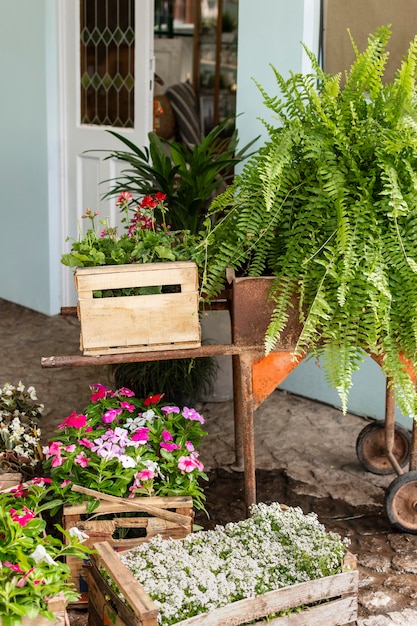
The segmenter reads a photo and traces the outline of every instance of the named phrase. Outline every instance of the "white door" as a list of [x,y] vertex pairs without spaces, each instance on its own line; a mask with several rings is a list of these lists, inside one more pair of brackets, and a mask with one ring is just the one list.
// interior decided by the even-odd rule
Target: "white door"
[[[118,222],[118,214],[114,199],[103,201],[103,195],[112,187],[110,182],[121,169],[116,160],[104,160],[109,150],[124,149],[122,143],[107,132],[109,128],[127,136],[138,146],[147,145],[147,133],[152,130],[154,61],[153,56],[153,0],[61,0],[59,7],[60,91],[62,130],[62,251],[69,251],[70,243],[64,243],[67,237],[78,239],[79,229],[89,227],[81,217],[87,208],[98,212],[101,218],[109,217],[112,225]],[[76,293],[73,286],[73,271],[63,265],[62,270],[62,305],[67,306],[76,304]]]

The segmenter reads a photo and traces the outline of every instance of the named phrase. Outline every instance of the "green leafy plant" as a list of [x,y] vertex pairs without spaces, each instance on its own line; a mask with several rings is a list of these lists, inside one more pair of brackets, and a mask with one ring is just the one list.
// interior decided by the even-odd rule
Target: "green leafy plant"
[[261,595],[286,586],[332,575],[342,571],[342,564],[348,542],[334,533],[328,533],[318,521],[315,514],[304,515],[299,507],[282,509],[278,503],[268,505],[261,503],[251,508],[251,518],[211,530],[194,533],[182,539],[167,542],[156,536],[138,547],[120,553],[120,559],[142,585],[150,597],[157,602],[160,614],[158,623],[165,625],[177,623],[205,612],[209,612],[238,600]]
[[118,178],[114,180],[113,188],[108,195],[112,196],[124,191],[129,191],[135,200],[144,195],[153,194],[159,191],[165,193],[169,212],[166,217],[167,223],[175,230],[189,230],[191,234],[197,234],[202,228],[210,202],[219,190],[233,174],[235,166],[243,160],[253,142],[238,150],[237,130],[233,131],[230,137],[224,138],[223,134],[231,120],[226,119],[203,138],[201,143],[190,147],[181,143],[162,139],[153,132],[149,133],[149,147],[139,148],[127,138],[114,131],[108,131],[122,142],[129,150],[114,150],[106,158],[115,158],[127,164],[128,169],[123,170]]
[[74,483],[100,492],[120,497],[151,496],[171,496],[188,495],[192,497],[197,508],[203,508],[204,495],[199,479],[207,479],[203,465],[198,459],[197,447],[206,433],[201,429],[205,419],[194,409],[186,407],[180,408],[174,405],[158,406],[164,394],[151,395],[143,400],[136,398],[132,390],[121,388],[115,392],[98,383],[92,387],[91,401],[82,414],[73,413],[64,419],[58,428],[59,432],[44,448],[44,469],[51,477],[58,494],[67,502],[73,504],[87,499],[83,495],[70,489]]
[[26,387],[21,381],[16,386],[6,382],[0,390],[0,466],[3,471],[10,471],[23,472],[29,475],[33,475],[34,469],[42,459],[42,454],[40,442],[41,434],[39,422],[44,410],[44,405],[38,401],[36,391],[33,386]]
[[111,366],[111,373],[116,388],[125,387],[132,389],[137,397],[145,397],[156,388],[164,389],[165,400],[179,404],[187,404],[191,402],[196,402],[203,393],[211,393],[214,381],[218,371],[217,361],[209,357],[202,358],[178,359],[132,363],[119,363]]
[[287,80],[274,69],[279,93],[270,97],[259,84],[266,106],[278,118],[278,123],[264,122],[270,137],[244,167],[242,173],[212,205],[213,215],[226,215],[208,234],[206,241],[208,262],[203,286],[209,297],[218,292],[225,283],[225,268],[232,267],[253,276],[269,273],[277,277],[271,292],[275,307],[265,339],[267,353],[276,345],[288,320],[294,295],[298,298],[298,314],[303,327],[294,354],[301,355],[311,352],[323,358],[327,379],[338,391],[345,411],[353,373],[359,366],[365,352],[379,359],[404,413],[416,418],[417,400],[413,379],[417,361],[417,126],[415,113],[417,37],[412,43],[392,83],[383,83],[390,29],[386,26],[369,36],[367,48],[361,54],[352,40],[356,57],[341,87],[341,75],[325,74],[311,52],[307,51],[314,69],[311,75],[292,74]]
[[0,613],[3,626],[21,626],[23,616],[36,621],[38,615],[54,621],[54,615],[48,608],[48,600],[62,593],[66,601],[76,601],[79,596],[69,578],[71,569],[62,561],[63,557],[74,556],[83,559],[92,551],[82,546],[82,532],[77,529],[68,532],[56,524],[60,537],[48,533],[46,521],[41,517],[43,512],[58,504],[56,500],[47,500],[51,490],[50,479],[34,478],[32,482],[19,485],[8,492],[0,492]]
[[[127,191],[122,191],[119,196],[116,204],[125,215],[122,219],[125,229],[123,233],[119,235],[116,228],[109,225],[107,220],[100,220],[96,226],[97,213],[87,209],[83,217],[91,221],[91,226],[85,235],[80,234],[80,240],[72,242],[71,253],[63,254],[61,258],[62,263],[72,268],[111,265],[191,260],[195,253],[196,247],[196,238],[186,230],[179,231],[173,231],[166,223],[168,208],[165,203],[166,195],[158,191],[154,196],[148,195],[142,198],[139,204],[133,203],[132,195]],[[162,217],[161,222],[157,221],[156,212]]]

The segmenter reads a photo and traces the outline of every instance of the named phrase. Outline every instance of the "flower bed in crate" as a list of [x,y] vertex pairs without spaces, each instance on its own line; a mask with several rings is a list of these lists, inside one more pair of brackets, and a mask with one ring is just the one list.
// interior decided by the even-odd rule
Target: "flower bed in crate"
[[356,620],[358,578],[354,558],[346,554],[346,542],[333,533],[326,533],[314,514],[304,516],[300,509],[282,508],[275,503],[269,506],[261,504],[253,507],[251,519],[210,530],[194,533],[181,540],[165,541],[155,538],[138,547],[117,555],[107,543],[96,544],[99,556],[93,556],[90,577],[89,624],[93,626],[110,623],[120,626],[153,626],[160,625],[193,626],[232,626],[249,623],[261,623],[265,619],[270,624],[293,626],[320,624],[331,626],[346,624]]

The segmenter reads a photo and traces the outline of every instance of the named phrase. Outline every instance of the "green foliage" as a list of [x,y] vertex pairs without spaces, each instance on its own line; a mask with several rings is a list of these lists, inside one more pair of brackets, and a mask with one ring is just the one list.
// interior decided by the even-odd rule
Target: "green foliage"
[[270,96],[258,85],[266,105],[279,120],[279,124],[266,123],[269,139],[249,161],[227,191],[213,202],[212,214],[225,216],[214,228],[209,229],[205,243],[208,258],[203,288],[210,298],[224,286],[226,266],[254,276],[269,273],[276,275],[272,295],[276,306],[265,339],[267,353],[274,348],[287,321],[291,296],[296,293],[299,299],[299,314],[303,329],[295,351],[298,355],[310,352],[323,356],[328,381],[338,390],[345,410],[353,373],[359,366],[365,352],[379,357],[390,384],[395,388],[400,408],[411,416],[416,417],[417,401],[414,386],[405,369],[404,357],[416,368],[417,334],[417,122],[415,117],[417,37],[413,41],[392,83],[383,83],[390,29],[384,26],[369,37],[367,48],[360,54],[352,40],[356,59],[345,77],[345,86],[341,88],[341,75],[326,75],[308,50],[314,70],[313,75],[292,74],[286,81],[273,67],[280,96]]
[[145,397],[159,389],[163,389],[165,402],[174,402],[178,405],[197,402],[203,393],[210,393],[218,371],[217,361],[213,357],[177,359],[162,361],[154,361],[135,363],[121,363],[111,366],[116,388],[127,387],[133,390],[137,397]]
[[[82,267],[175,261],[196,260],[196,249],[197,237],[186,230],[178,231],[172,231],[166,224],[166,216],[169,210],[165,205],[165,195],[157,191],[154,199],[149,195],[142,199],[141,203],[132,209],[132,197],[129,192],[123,191],[115,204],[126,214],[122,220],[125,228],[124,232],[119,235],[116,227],[109,226],[108,219],[100,220],[98,225],[94,224],[99,212],[92,213],[91,209],[86,209],[83,218],[90,220],[91,226],[84,235],[80,234],[79,240],[72,240],[71,251],[61,256],[61,263],[72,268]],[[115,290],[111,290],[108,294],[95,292],[95,297],[104,297],[108,295],[115,295]],[[132,295],[131,290],[123,289],[119,295]],[[156,220],[156,213],[162,216],[161,224]],[[129,217],[132,211],[133,217]]]
[[201,143],[191,147],[181,143],[162,139],[153,132],[149,133],[149,147],[139,148],[128,139],[115,131],[108,131],[120,140],[129,150],[117,150],[110,153],[106,158],[115,158],[125,163],[127,167],[114,182],[109,197],[128,190],[137,202],[144,195],[153,194],[159,191],[165,194],[168,207],[167,223],[175,230],[187,230],[196,235],[202,227],[208,207],[212,199],[225,182],[233,175],[234,167],[242,160],[253,142],[238,150],[238,139],[236,130],[227,138],[223,137],[223,133],[230,122],[227,118],[202,139]]
[[32,483],[22,484],[11,491],[0,493],[0,607],[1,623],[5,626],[20,626],[25,617],[36,623],[39,617],[44,617],[53,621],[54,615],[48,608],[48,601],[61,593],[67,602],[76,601],[79,596],[70,580],[70,568],[65,562],[65,556],[74,556],[83,560],[92,551],[82,546],[77,535],[66,531],[61,526],[55,525],[61,537],[48,533],[47,525],[41,513],[63,502],[47,501],[50,490],[48,479],[36,478]]

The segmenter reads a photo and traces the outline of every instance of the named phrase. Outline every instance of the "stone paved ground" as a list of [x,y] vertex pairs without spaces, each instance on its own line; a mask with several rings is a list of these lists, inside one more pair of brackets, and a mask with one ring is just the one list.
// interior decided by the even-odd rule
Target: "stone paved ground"
[[[360,577],[359,610],[359,626],[417,626],[417,536],[394,533],[384,518],[383,505],[384,492],[393,477],[380,477],[364,472],[356,458],[355,447],[356,437],[366,423],[364,419],[351,415],[342,416],[336,409],[289,394],[276,391],[255,413],[257,467],[264,470],[280,471],[302,506],[303,501],[343,501],[346,507],[353,512],[351,521],[343,520],[338,524],[352,540],[352,551],[357,554]],[[45,440],[62,419],[74,410],[81,410],[89,401],[89,385],[97,382],[110,383],[107,367],[88,367],[53,369],[41,369],[41,356],[79,354],[79,326],[76,318],[59,316],[48,317],[0,299],[0,383],[9,382],[36,386],[39,399],[47,406],[42,426]],[[233,402],[205,403],[199,408],[206,418],[208,434],[201,455],[207,469],[228,468],[234,459],[233,416]],[[86,625],[86,614],[72,615],[71,624]]]

